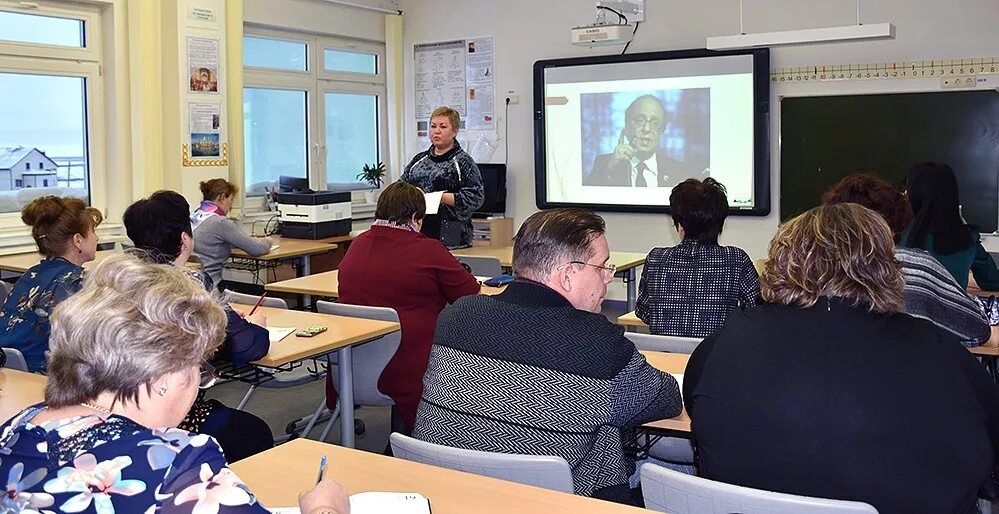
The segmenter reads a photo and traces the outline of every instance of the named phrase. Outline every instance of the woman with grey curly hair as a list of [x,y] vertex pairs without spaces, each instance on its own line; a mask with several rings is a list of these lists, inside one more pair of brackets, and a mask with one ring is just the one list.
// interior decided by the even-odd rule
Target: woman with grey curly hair
[[[125,253],[105,260],[85,276],[82,289],[56,307],[51,320],[50,352],[44,403],[27,408],[0,427],[0,475],[9,477],[6,494],[0,497],[0,512],[40,511],[91,512],[180,512],[267,513],[229,467],[217,442],[209,436],[173,428],[185,417],[206,377],[200,376],[201,366],[223,341],[227,317],[218,297],[175,267],[148,263]],[[300,496],[301,512],[348,513],[345,490],[331,480]]]

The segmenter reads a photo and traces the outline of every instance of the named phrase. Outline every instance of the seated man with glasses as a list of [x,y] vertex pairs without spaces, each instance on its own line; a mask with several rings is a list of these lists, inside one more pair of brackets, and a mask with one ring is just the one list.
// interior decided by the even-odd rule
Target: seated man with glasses
[[613,153],[597,155],[590,172],[583,180],[584,186],[671,187],[688,178],[700,178],[703,174],[682,162],[670,158],[660,144],[667,122],[665,109],[659,99],[651,95],[643,95],[634,100],[627,109],[625,115],[625,126],[619,134],[618,141]]
[[623,328],[599,314],[608,285],[616,268],[608,263],[609,251],[603,218],[583,209],[554,209],[535,213],[523,223],[514,241],[513,270],[517,280],[496,296],[475,295],[463,297],[440,314],[413,436],[432,443],[480,451],[559,456],[569,462],[576,494],[641,505],[641,493],[629,489],[629,480],[636,463],[624,455],[621,432],[650,421],[674,417],[681,413],[681,399],[675,378],[652,367],[623,334]]

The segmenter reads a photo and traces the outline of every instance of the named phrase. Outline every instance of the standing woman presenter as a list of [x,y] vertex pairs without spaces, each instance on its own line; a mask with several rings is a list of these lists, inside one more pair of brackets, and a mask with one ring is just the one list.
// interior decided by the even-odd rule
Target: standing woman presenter
[[[428,212],[422,228],[423,233],[440,241],[451,249],[471,246],[473,230],[471,220],[472,214],[484,204],[484,188],[480,172],[474,160],[464,151],[456,140],[460,120],[458,111],[447,107],[439,107],[433,111],[430,121],[429,135],[432,143],[428,149],[416,155],[404,170],[401,180],[418,187],[425,193],[432,204],[435,200],[439,205],[437,213],[432,215],[433,206],[428,204]],[[439,199],[434,193],[440,193]]]

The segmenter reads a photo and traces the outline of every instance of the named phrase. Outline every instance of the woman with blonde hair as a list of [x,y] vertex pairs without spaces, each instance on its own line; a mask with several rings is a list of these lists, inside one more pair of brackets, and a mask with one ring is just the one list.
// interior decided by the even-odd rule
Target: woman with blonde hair
[[234,197],[238,190],[236,185],[221,178],[200,182],[200,189],[203,195],[203,201],[191,216],[194,242],[194,253],[202,264],[204,272],[210,277],[215,285],[222,288],[222,266],[230,257],[233,246],[252,256],[259,256],[265,254],[271,250],[276,241],[274,237],[253,237],[245,233],[236,221],[227,217],[232,208]]
[[[894,252],[892,232],[882,216],[857,204],[843,203],[814,208],[782,226],[770,244],[769,259],[761,279],[761,293],[767,304],[731,314],[722,329],[704,340],[692,355],[685,373],[683,397],[692,422],[702,477],[727,483],[785,493],[870,503],[880,512],[976,513],[976,493],[989,479],[999,441],[999,391],[979,362],[949,333],[929,322],[903,314],[903,279]],[[929,423],[930,417],[947,423]]]
[[42,259],[40,263],[27,270],[16,282],[11,293],[6,299],[0,312],[0,346],[18,349],[24,355],[29,371],[44,373],[46,366],[44,353],[48,349],[49,327],[49,316],[57,304],[78,290],[82,279],[83,264],[95,259],[98,240],[95,230],[104,218],[97,209],[90,207],[81,199],[44,196],[36,199],[22,209],[21,220],[32,228],[31,233]]
[[423,233],[440,241],[449,248],[471,247],[473,231],[471,220],[472,214],[484,204],[484,187],[480,171],[471,156],[464,151],[456,139],[460,123],[459,112],[447,107],[440,107],[434,110],[429,121],[429,135],[432,146],[416,155],[406,167],[400,179],[418,187],[425,193],[441,192],[438,214],[428,214],[421,228]]
[[[218,299],[176,267],[147,263],[123,253],[98,264],[86,277],[80,292],[60,304],[52,315],[51,354],[44,403],[27,408],[3,425],[0,435],[0,475],[9,477],[6,493],[0,497],[0,511],[121,512],[175,512],[268,513],[229,467],[215,439],[173,428],[185,417],[206,377],[198,371],[224,338],[226,315]],[[331,480],[300,496],[302,513],[348,513],[345,491]]]

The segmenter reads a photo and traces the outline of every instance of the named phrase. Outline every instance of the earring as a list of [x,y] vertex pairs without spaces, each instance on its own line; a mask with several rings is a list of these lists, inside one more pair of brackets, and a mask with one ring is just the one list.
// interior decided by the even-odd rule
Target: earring
[[160,387],[157,391],[160,396],[164,396],[166,394],[167,388],[165,387]]

